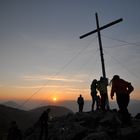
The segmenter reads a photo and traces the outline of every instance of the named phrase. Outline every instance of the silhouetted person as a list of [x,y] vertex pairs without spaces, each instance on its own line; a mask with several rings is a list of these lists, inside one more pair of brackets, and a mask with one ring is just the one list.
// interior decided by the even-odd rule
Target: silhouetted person
[[22,140],[22,134],[16,123],[16,121],[12,121],[8,132],[7,140]]
[[77,101],[79,108],[79,112],[83,112],[84,100],[84,99],[81,94],[80,95],[77,100]]
[[101,108],[103,111],[107,109],[108,111],[109,108],[107,102],[107,90],[108,82],[107,78],[104,78],[102,77],[101,77],[99,82],[98,80],[97,89],[99,90],[101,98]]
[[45,138],[45,140],[47,140],[48,134],[48,124],[49,118],[50,108],[48,108],[48,109],[44,111],[41,115],[39,119],[41,126],[41,130],[39,138],[39,140],[42,140],[44,134]]
[[97,102],[97,83],[98,83],[96,79],[95,78],[92,82],[91,86],[90,87],[91,91],[92,103],[91,111],[94,111],[94,105],[96,101],[96,110],[98,108],[97,105],[98,107]]
[[119,113],[120,112],[122,116],[122,120],[125,124],[125,122],[127,123],[130,119],[130,115],[127,108],[128,105],[130,100],[130,96],[129,96],[130,94],[134,89],[132,85],[130,85],[132,84],[122,79],[119,79],[121,78],[117,75],[114,75],[112,81],[111,80],[112,84],[111,95],[110,94],[112,100],[115,92],[116,94],[116,98],[119,109]]

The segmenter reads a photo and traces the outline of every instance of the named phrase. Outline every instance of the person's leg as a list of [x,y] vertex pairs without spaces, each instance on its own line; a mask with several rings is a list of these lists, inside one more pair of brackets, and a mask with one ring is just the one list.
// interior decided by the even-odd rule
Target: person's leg
[[42,140],[43,134],[43,129],[44,129],[42,125],[41,128],[41,132],[40,130],[39,140]]
[[93,96],[92,98],[92,106],[91,111],[95,111],[94,110],[95,98]]
[[81,109],[80,107],[80,104],[78,104],[79,108],[79,113]]
[[48,126],[46,126],[45,131],[45,140],[48,140]]
[[125,94],[123,98],[124,102],[124,108],[123,109],[124,121],[127,125],[131,120],[130,121],[131,116],[127,108],[129,103],[130,97],[129,99],[129,95]]
[[82,104],[81,107],[81,112],[83,112],[83,108],[84,104]]
[[117,95],[117,98],[116,98],[119,109],[120,113],[122,111],[124,107],[123,106],[123,99],[121,94]]
[[122,117],[122,123],[125,124],[130,120],[130,115],[127,109],[128,104],[129,100],[129,97],[122,93],[122,95],[121,93],[118,97],[117,95],[117,101],[120,111],[119,111]]
[[96,110],[99,110],[99,106],[98,99],[97,97],[95,101],[96,103]]
[[78,105],[80,106],[80,112],[83,112],[83,104]]
[[107,95],[103,94],[101,96],[101,108],[104,112],[105,108],[106,100],[106,96]]

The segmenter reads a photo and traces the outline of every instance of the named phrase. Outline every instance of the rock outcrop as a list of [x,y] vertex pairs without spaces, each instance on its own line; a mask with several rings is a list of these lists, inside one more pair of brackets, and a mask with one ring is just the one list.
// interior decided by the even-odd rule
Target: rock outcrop
[[[121,140],[125,139],[129,140],[133,138],[133,140],[136,136],[139,137],[140,135],[140,121],[138,120],[133,120],[132,118],[132,123],[128,125],[122,125],[121,118],[120,114],[118,112],[114,111],[108,111],[106,112],[99,111],[95,112],[91,112],[75,113],[71,113],[67,115],[59,117],[53,118],[52,119],[49,124],[48,135],[48,140]],[[33,126],[35,127],[29,128],[26,132],[25,140],[37,140],[40,132],[40,129],[38,124],[37,124]]]

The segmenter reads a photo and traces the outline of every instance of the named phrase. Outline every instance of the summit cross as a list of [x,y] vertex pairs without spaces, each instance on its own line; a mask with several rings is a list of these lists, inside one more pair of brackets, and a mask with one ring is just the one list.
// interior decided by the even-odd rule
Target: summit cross
[[[99,25],[99,21],[97,12],[96,14],[95,12],[96,22],[97,29],[96,29],[81,36],[80,35],[80,39],[84,38],[97,32],[98,36],[99,47],[100,51],[101,62],[102,68],[102,74],[104,79],[108,79],[106,77],[105,65],[104,61],[104,57],[102,45],[101,36],[100,31],[109,27],[122,21],[124,19],[121,18],[112,22],[109,23],[101,27]],[[107,95],[107,105],[109,109],[109,104],[108,97]],[[106,92],[107,90],[107,85],[106,87]]]

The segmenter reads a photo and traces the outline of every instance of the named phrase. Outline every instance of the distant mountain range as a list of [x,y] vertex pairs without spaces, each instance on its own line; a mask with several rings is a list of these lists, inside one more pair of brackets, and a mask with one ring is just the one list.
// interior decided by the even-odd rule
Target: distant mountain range
[[[34,108],[37,108],[41,106],[47,106],[51,104],[49,101],[45,101],[43,104],[42,101],[30,101],[30,103],[29,103],[24,107],[20,105],[19,106],[19,101],[16,102],[10,101],[7,102],[1,102],[1,104],[6,105],[10,107],[16,108],[22,110],[30,110]],[[78,106],[76,101],[74,100],[68,100],[66,101],[60,101],[55,103],[54,105],[57,106],[62,106],[67,108],[68,109],[72,110],[73,112],[77,112],[78,110]],[[138,113],[140,113],[140,100],[130,100],[130,102],[128,108],[130,113],[134,116]],[[92,102],[91,100],[85,100],[84,109],[84,111],[89,111],[91,110],[91,106]],[[110,108],[113,109],[115,108],[118,109],[118,106],[115,100],[114,101],[110,101]],[[42,103],[41,105],[39,104]]]
[[35,122],[35,118],[34,115],[33,117],[31,113],[27,111],[21,110],[14,108],[3,105],[0,105],[0,131],[1,133],[7,131],[10,125],[11,121],[16,121],[20,128],[25,129],[27,127],[28,127]]
[[13,101],[5,101],[7,102],[2,102],[1,104],[11,107],[18,109],[25,110],[26,110],[28,109],[24,107]]
[[51,115],[53,117],[65,115],[69,113],[72,113],[72,111],[64,107],[60,106],[45,106],[37,108],[32,110],[26,111],[18,109],[4,105],[0,105],[0,133],[2,133],[7,132],[10,125],[11,121],[16,121],[18,125],[21,130],[24,130],[33,125],[39,118],[39,117],[43,111],[47,109],[48,108],[52,109],[51,110],[50,116]]
[[[131,114],[133,115],[131,116],[134,116],[138,113],[140,113],[140,100],[130,100],[130,102],[128,106],[128,109]],[[78,106],[76,102],[77,101],[65,101],[61,102],[58,104],[66,107],[72,110],[73,112],[77,112],[78,110]],[[92,101],[90,100],[86,100],[84,104],[84,111],[90,111],[91,109]],[[115,108],[118,109],[118,106],[115,100],[114,101],[110,101],[110,108],[113,109]]]
[[33,109],[29,111],[31,113],[36,114],[37,117],[39,113],[40,114],[48,108],[52,109],[51,110],[50,115],[53,117],[59,117],[65,115],[69,113],[73,113],[71,110],[65,107],[61,106],[54,106],[48,105],[50,106],[43,106]]

